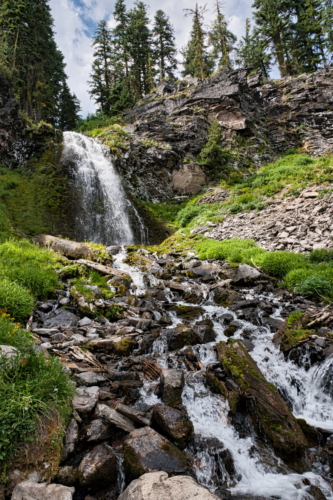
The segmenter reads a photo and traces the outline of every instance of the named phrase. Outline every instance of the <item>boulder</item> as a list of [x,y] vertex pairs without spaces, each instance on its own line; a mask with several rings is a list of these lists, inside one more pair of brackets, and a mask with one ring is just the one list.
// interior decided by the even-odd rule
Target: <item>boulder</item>
[[184,385],[184,372],[177,370],[172,370],[162,369],[160,375],[160,395],[163,402],[169,406],[175,406],[181,404],[182,400],[181,398]]
[[173,188],[179,192],[183,194],[195,194],[199,192],[204,184],[207,182],[206,176],[200,165],[193,163],[183,163],[179,169],[172,172],[172,180]]
[[72,500],[74,492],[75,491],[73,487],[67,487],[62,485],[56,484],[37,483],[30,481],[26,481],[21,483],[20,483],[14,488],[11,500]]
[[99,387],[95,386],[89,387],[80,387],[76,390],[76,394],[74,398],[72,403],[73,409],[78,411],[79,413],[86,414],[90,413],[95,407],[97,403],[98,399],[99,391]]
[[169,478],[167,472],[154,472],[144,474],[138,479],[132,482],[117,500],[192,500],[196,499],[201,500],[218,500],[218,497],[205,488],[197,484],[193,478],[186,476],[177,476]]
[[75,419],[72,419],[67,429],[65,440],[65,443],[63,451],[62,460],[66,460],[75,450],[75,448],[79,438],[79,428],[77,423]]
[[84,457],[79,467],[79,480],[81,485],[96,490],[98,490],[116,483],[117,481],[117,458],[111,447],[103,443],[96,446]]
[[194,431],[194,428],[192,422],[186,414],[172,407],[162,404],[156,404],[153,409],[151,421],[151,426],[156,430],[176,444],[182,449],[184,449],[191,438]]
[[95,386],[106,381],[105,377],[99,373],[91,372],[81,372],[83,373],[76,374],[75,377],[79,385],[90,386]]
[[18,353],[18,351],[15,347],[6,345],[0,345],[0,356],[3,356],[8,359],[15,357]]
[[261,277],[261,273],[253,267],[246,264],[241,264],[235,268],[228,268],[224,270],[225,273],[232,282],[237,284],[248,283]]
[[88,442],[100,441],[108,439],[112,436],[112,432],[110,424],[106,424],[102,419],[94,419],[85,429],[85,434]]
[[98,404],[95,413],[97,417],[102,418],[119,428],[127,432],[131,432],[135,428],[132,421],[128,418],[117,411],[113,409],[106,405]]
[[74,259],[97,259],[98,255],[93,249],[86,245],[72,241],[64,239],[57,238],[53,236],[41,234],[32,238],[32,242],[40,246],[47,247],[67,257]]
[[50,317],[44,321],[44,328],[49,329],[58,328],[62,328],[66,329],[75,326],[77,323],[79,318],[71,312],[64,309],[57,309]]
[[187,457],[169,441],[154,430],[149,427],[133,430],[125,441],[124,448],[124,463],[126,475],[128,479],[133,479],[137,478],[143,474],[155,470],[162,470],[172,474],[185,474],[189,473],[189,462]]
[[164,329],[160,335],[165,337],[167,342],[168,348],[171,351],[177,350],[190,345],[203,344],[215,340],[216,334],[213,329],[213,323],[209,320],[203,320],[192,326],[181,324],[183,325],[178,325],[174,328]]
[[149,420],[145,417],[143,413],[130,406],[119,403],[116,408],[117,412],[120,413],[134,422],[140,425],[147,426],[149,426]]

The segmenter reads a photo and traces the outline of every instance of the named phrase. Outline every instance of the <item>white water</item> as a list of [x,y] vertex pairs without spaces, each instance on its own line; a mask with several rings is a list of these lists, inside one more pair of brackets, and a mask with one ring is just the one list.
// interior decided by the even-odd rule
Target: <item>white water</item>
[[136,220],[142,243],[147,243],[147,237],[146,230],[138,213],[127,198],[121,183],[121,180],[113,165],[108,148],[96,140],[74,132],[64,132],[64,147],[62,161],[68,164],[71,168],[76,190],[79,194],[76,220],[77,240],[87,240],[108,245],[129,245],[134,243],[134,235],[130,224],[129,211],[131,210]]
[[[223,447],[231,452],[236,472],[232,480],[226,471],[222,473],[213,456],[209,454],[209,447],[196,453],[195,469],[197,481],[213,491],[223,482],[233,494],[249,494],[283,500],[313,500],[304,481],[309,480],[312,485],[319,487],[328,500],[333,500],[332,490],[329,483],[317,473],[318,467],[325,475],[326,469],[314,464],[313,471],[302,474],[292,473],[268,446],[256,441],[255,437],[241,438],[229,420],[229,403],[221,397],[211,393],[204,383],[205,367],[217,362],[216,354],[213,348],[216,342],[228,340],[223,333],[225,327],[222,316],[225,312],[237,316],[228,309],[213,305],[206,296],[201,306],[213,322],[217,337],[215,342],[192,347],[204,368],[198,372],[187,372],[182,398],[194,427],[195,434],[204,438],[217,438]],[[330,383],[333,361],[333,357],[307,371],[290,361],[286,360],[272,342],[273,335],[267,327],[259,327],[245,321],[240,321],[241,325],[233,338],[240,340],[245,332],[255,346],[251,354],[267,379],[275,384],[291,405],[295,417],[306,419],[310,425],[333,430],[333,391]],[[174,353],[169,353],[166,342],[162,338],[158,338],[153,347],[153,353],[158,356],[157,361],[164,368],[174,367],[176,360]],[[141,403],[151,406],[161,401],[152,390],[152,383],[146,382],[141,391]],[[141,295],[146,284],[157,279],[147,273],[143,274],[132,268],[131,275]],[[117,258],[117,266],[127,272],[131,272],[123,262],[124,253]],[[168,312],[173,322],[169,328],[173,328],[180,320]],[[278,303],[276,304],[275,318],[279,313]],[[328,387],[325,394],[323,389],[324,381]],[[216,482],[216,473],[220,474],[220,481]],[[193,305],[178,301],[178,305]]]

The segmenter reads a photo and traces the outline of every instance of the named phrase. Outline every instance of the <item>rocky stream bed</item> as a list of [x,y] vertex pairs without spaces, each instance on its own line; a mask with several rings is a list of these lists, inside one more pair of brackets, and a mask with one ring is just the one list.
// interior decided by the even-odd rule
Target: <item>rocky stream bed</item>
[[[202,262],[192,253],[154,254],[144,249],[110,247],[109,265],[97,264],[88,259],[75,261],[110,276],[110,286],[117,296],[106,300],[98,286],[91,286],[90,298],[85,297],[72,287],[70,260],[67,274],[62,270],[63,289],[57,292],[57,299],[39,304],[29,325],[41,349],[59,357],[65,369],[71,372],[77,385],[72,417],[66,435],[61,464],[57,476],[49,486],[45,482],[47,463],[25,476],[16,470],[9,472],[8,491],[16,485],[11,499],[105,500],[228,499],[247,500],[312,500],[333,499],[331,480],[333,452],[333,388],[331,370],[333,360],[332,311],[330,306],[314,303],[275,288],[269,279],[251,266],[230,267],[221,261]],[[298,342],[292,342],[292,333],[301,329],[308,333]],[[295,309],[299,312],[295,324],[285,321]],[[110,310],[118,319],[105,319]]]

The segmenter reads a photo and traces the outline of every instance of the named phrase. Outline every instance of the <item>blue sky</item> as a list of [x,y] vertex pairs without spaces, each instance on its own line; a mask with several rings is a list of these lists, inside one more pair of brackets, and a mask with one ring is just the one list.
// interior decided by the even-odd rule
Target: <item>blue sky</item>
[[[50,4],[55,23],[56,39],[59,47],[64,54],[67,65],[66,71],[69,77],[69,85],[81,101],[82,113],[85,117],[88,112],[92,112],[96,109],[93,102],[89,96],[87,83],[91,69],[93,51],[91,47],[92,38],[96,24],[103,19],[107,20],[112,28],[113,18],[112,14],[115,0],[50,0]],[[162,8],[170,17],[175,29],[177,46],[181,48],[187,41],[191,27],[191,18],[184,18],[183,8],[194,8],[196,2],[192,0],[166,0],[162,2],[158,0],[145,0],[149,7],[150,18],[152,19],[156,10]],[[224,12],[229,22],[229,28],[240,38],[244,32],[245,20],[251,16],[251,5],[253,0],[224,0]],[[213,0],[206,3],[209,10],[205,18],[208,25],[213,17]],[[135,1],[128,0],[127,4],[130,9]]]

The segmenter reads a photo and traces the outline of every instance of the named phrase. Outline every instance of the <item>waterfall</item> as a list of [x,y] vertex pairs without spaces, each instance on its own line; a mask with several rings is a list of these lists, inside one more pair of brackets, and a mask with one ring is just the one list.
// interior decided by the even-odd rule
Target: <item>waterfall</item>
[[[108,148],[96,140],[75,132],[64,132],[64,146],[62,158],[62,163],[69,167],[71,176],[74,180],[74,190],[77,194],[74,208],[75,216],[75,237],[82,241],[86,240],[107,245],[129,245],[138,242],[147,245],[146,229],[139,215],[127,197],[121,183],[121,179],[113,165]],[[135,228],[140,237],[136,238],[130,219],[131,214],[135,222]]]

